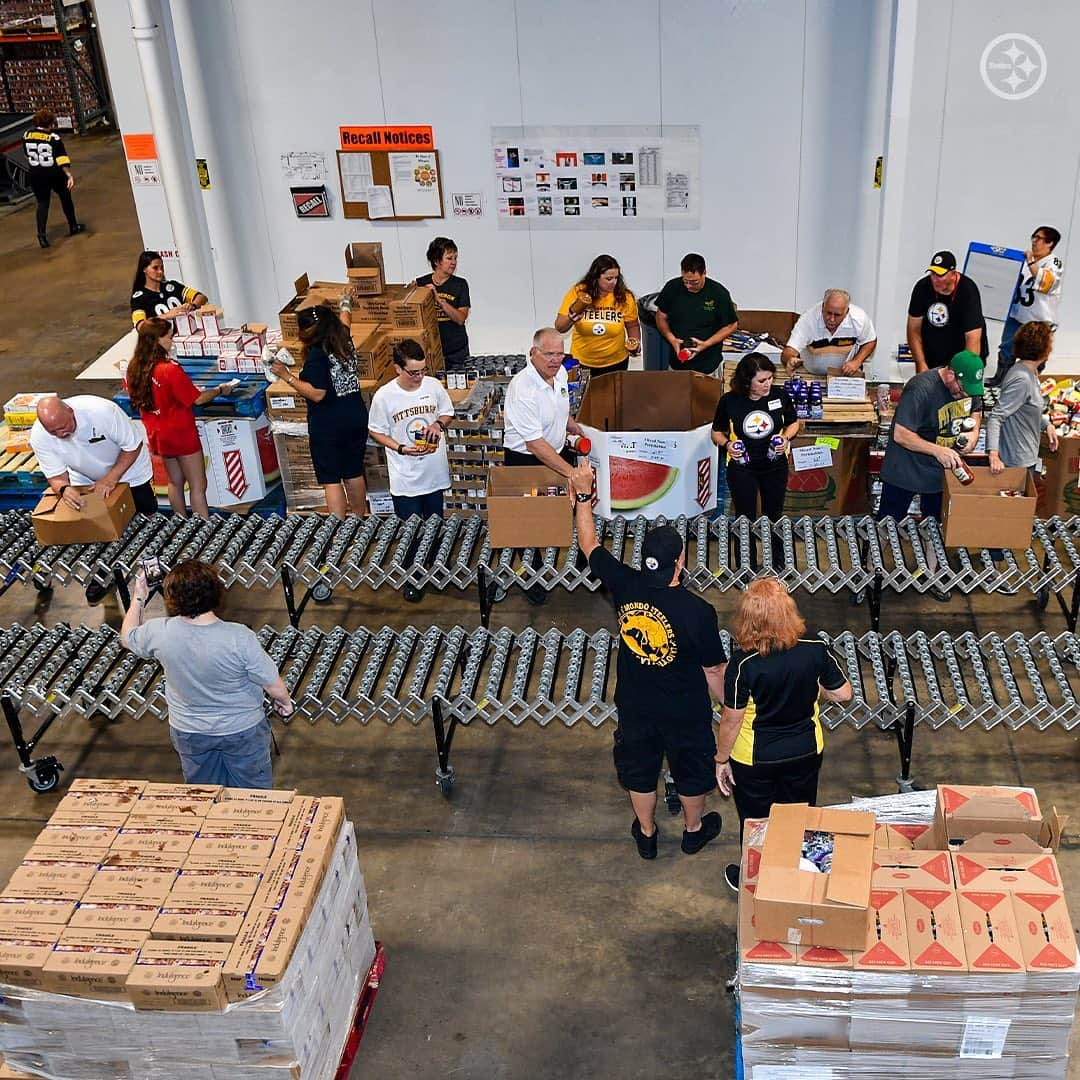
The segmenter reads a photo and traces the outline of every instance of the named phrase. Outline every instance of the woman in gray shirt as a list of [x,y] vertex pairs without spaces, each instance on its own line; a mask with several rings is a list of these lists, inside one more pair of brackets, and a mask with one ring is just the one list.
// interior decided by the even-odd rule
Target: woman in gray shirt
[[1058,435],[1044,414],[1044,400],[1039,384],[1039,374],[1049,357],[1053,341],[1053,331],[1049,323],[1042,322],[1024,323],[1015,335],[1013,349],[1015,361],[1002,383],[998,402],[986,419],[987,447],[991,473],[996,476],[1008,467],[1032,468],[1039,460],[1040,435],[1045,429],[1051,450],[1057,450]]
[[181,760],[185,782],[195,784],[215,784],[246,788],[271,788],[270,727],[263,707],[264,692],[271,697],[275,710],[282,716],[292,715],[293,703],[275,665],[249,626],[220,620],[214,612],[221,602],[224,590],[214,568],[196,559],[178,564],[164,579],[163,592],[168,617],[143,621],[143,613],[150,594],[145,575],[140,569],[133,583],[132,602],[123,619],[121,643],[138,656],[157,659],[164,668],[171,740]]

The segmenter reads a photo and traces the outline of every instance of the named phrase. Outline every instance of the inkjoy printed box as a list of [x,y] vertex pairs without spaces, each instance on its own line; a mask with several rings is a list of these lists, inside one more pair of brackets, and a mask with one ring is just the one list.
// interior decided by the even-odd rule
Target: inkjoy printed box
[[675,518],[680,515],[692,516],[714,510],[717,504],[718,454],[711,438],[711,425],[722,390],[720,381],[694,372],[621,372],[591,377],[577,418],[592,443],[589,459],[596,475],[597,496],[596,511],[601,517],[634,516]]

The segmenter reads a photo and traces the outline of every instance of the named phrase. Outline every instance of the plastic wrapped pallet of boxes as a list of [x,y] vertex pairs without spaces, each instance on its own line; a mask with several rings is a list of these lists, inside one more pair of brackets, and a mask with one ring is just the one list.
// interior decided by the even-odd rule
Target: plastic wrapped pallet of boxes
[[769,823],[747,822],[741,868],[738,922],[740,1033],[746,1076],[828,1076],[837,1080],[879,1080],[884,1076],[951,1076],[984,1080],[1064,1078],[1068,1075],[1068,1045],[1076,1009],[1080,974],[1074,938],[1052,852],[1038,849],[1005,857],[994,851],[969,853],[963,865],[957,852],[933,851],[933,813],[923,806],[898,823],[894,804],[902,796],[858,801],[863,811],[880,801],[892,814],[889,825],[878,824],[866,949],[850,951],[759,940],[756,930],[755,899]]
[[0,897],[0,1048],[10,1069],[76,1080],[194,1078],[201,1080],[328,1080],[335,1075],[362,985],[375,953],[353,828],[344,818],[341,799],[298,796],[293,791],[254,791],[128,781],[78,780],[61,803]]

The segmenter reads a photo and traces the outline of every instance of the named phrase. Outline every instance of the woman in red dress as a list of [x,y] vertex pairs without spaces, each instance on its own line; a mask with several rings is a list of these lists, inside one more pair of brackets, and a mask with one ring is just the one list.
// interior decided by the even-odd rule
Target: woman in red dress
[[139,411],[146,430],[149,449],[163,458],[168,474],[168,498],[173,511],[181,516],[188,513],[184,494],[185,482],[188,487],[192,512],[207,519],[209,512],[206,495],[207,483],[204,458],[196,427],[193,406],[205,404],[219,396],[231,393],[235,385],[228,382],[200,392],[180,365],[169,357],[174,328],[172,322],[153,317],[144,319],[138,326],[136,350],[126,372],[126,381],[131,402]]

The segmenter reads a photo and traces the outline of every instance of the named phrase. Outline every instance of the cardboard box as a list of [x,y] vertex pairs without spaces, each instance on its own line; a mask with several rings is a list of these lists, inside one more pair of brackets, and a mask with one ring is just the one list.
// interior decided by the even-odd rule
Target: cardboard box
[[210,868],[215,867],[240,869],[265,867],[274,854],[275,846],[274,841],[260,838],[241,838],[235,839],[207,837],[200,837],[194,841],[186,859],[186,865],[191,868]]
[[130,813],[131,809],[138,800],[138,795],[127,791],[103,792],[80,792],[66,794],[58,804],[56,810],[61,812],[91,810],[122,811]]
[[871,888],[871,919],[865,948],[855,953],[853,967],[858,970],[903,971],[910,970],[910,956],[907,932],[907,924],[903,896],[900,890]]
[[968,887],[998,889],[1006,891],[1059,891],[1063,888],[1056,858],[1048,852],[975,851],[966,845],[962,850],[951,853],[957,887]]
[[123,828],[116,833],[111,845],[114,849],[122,851],[148,851],[163,854],[182,855],[189,851],[197,834],[195,828],[185,829],[161,829],[134,826]]
[[212,802],[218,799],[224,789],[221,785],[213,784],[194,784],[163,782],[148,782],[144,786],[140,794],[142,798],[149,799],[167,798],[172,799],[184,799],[203,800]]
[[291,805],[297,795],[296,789],[253,789],[224,787],[220,794],[220,801],[229,801],[233,800],[271,802],[279,802]]
[[908,944],[912,971],[927,973],[960,973],[969,970],[956,895],[952,889],[918,889],[902,890]]
[[231,948],[229,943],[209,941],[167,940],[151,940],[144,944],[126,983],[127,995],[137,1010],[196,1011],[221,1011],[227,1004],[221,970]]
[[74,928],[98,928],[114,930],[123,930],[150,931],[159,915],[159,906],[148,905],[109,903],[81,903],[72,916],[68,924]]
[[62,926],[68,923],[76,909],[76,901],[52,899],[22,898],[6,894],[0,895],[0,920],[8,922],[28,922]]
[[38,847],[53,846],[67,847],[84,846],[96,847],[103,843],[110,846],[120,831],[118,827],[95,825],[88,826],[53,824],[47,824],[35,838],[34,845]]
[[128,820],[131,827],[138,827],[139,822],[147,820],[158,820],[164,816],[176,816],[188,821],[196,830],[214,804],[213,799],[178,795],[144,796],[130,808]]
[[264,414],[256,419],[234,417],[195,421],[204,452],[208,482],[207,497],[212,507],[226,507],[255,502],[263,498],[269,487],[280,475],[268,417]]
[[487,488],[489,537],[492,548],[568,547],[572,539],[572,511],[567,495],[540,495],[533,492],[542,492],[550,486],[567,490],[568,479],[544,466],[523,466],[519,467],[491,466],[488,471]]
[[954,887],[954,878],[949,852],[943,851],[887,850],[875,849],[872,885],[875,889],[896,889],[917,888],[930,889]]
[[[793,460],[789,458],[789,473],[784,508],[787,517],[861,515],[869,509],[866,478],[869,466],[869,450],[873,439],[856,436],[843,436],[832,440],[839,444],[836,448],[830,448],[832,462],[829,468],[795,469]],[[796,448],[822,444],[821,437],[804,435],[793,440],[792,446]]]
[[356,353],[359,375],[362,380],[378,380],[391,365],[391,347],[377,323],[354,321],[350,328],[351,339]]
[[1019,930],[1010,894],[1003,891],[986,891],[970,889],[959,889],[956,894],[969,969],[972,973],[985,972],[1020,972],[1026,969],[1024,956],[1021,948]]
[[8,882],[3,895],[27,899],[78,901],[82,899],[97,871],[93,867],[60,865],[50,866],[31,865],[17,867]]
[[87,486],[76,489],[83,495],[84,504],[82,510],[74,510],[52,491],[44,493],[32,513],[32,522],[37,540],[42,546],[109,542],[119,539],[134,516],[134,501],[127,484],[121,483],[105,498],[95,495]]
[[[946,547],[1025,549],[1030,546],[1037,500],[1034,482],[1028,470],[1023,468],[1007,468],[997,476],[991,475],[989,467],[969,466],[974,476],[973,482],[965,487],[949,469],[945,471],[945,485],[942,512],[943,537]],[[1023,490],[1023,497],[1004,497],[999,494],[1001,490]]]
[[1068,970],[1075,967],[1077,956],[1076,937],[1062,891],[1032,892],[1015,890],[1011,895],[1025,964],[1028,971]]
[[[773,806],[763,849],[755,899],[755,920],[760,937],[793,945],[819,945],[842,949],[861,949],[865,945],[869,925],[874,826],[874,814],[816,808],[803,803]],[[834,847],[831,872],[825,875],[799,869],[803,835],[808,830],[833,833]]]
[[9,429],[31,429],[37,418],[37,406],[44,398],[57,396],[55,392],[23,392],[15,395],[4,404],[4,421]]
[[140,905],[161,905],[169,894],[178,875],[172,869],[102,868],[96,872],[81,899],[87,903],[128,903]]
[[144,780],[86,778],[74,778],[67,786],[68,794],[79,794],[87,792],[113,792],[128,793],[138,797],[147,787],[149,782]]
[[53,864],[84,865],[96,868],[109,854],[110,849],[107,841],[100,841],[96,844],[74,845],[65,846],[57,845],[40,845],[36,843],[26,852],[22,860],[22,865],[49,863]]
[[356,296],[370,296],[382,293],[386,278],[381,243],[354,243],[345,246],[345,262],[349,284]]
[[223,974],[227,996],[230,1002],[242,1001],[264,988],[256,983],[255,970],[270,932],[280,913],[276,911],[260,910],[250,913],[244,922],[225,963]]
[[155,869],[170,870],[174,873],[178,872],[186,859],[185,853],[176,851],[157,851],[147,847],[138,847],[133,849],[113,848],[100,862],[101,868],[116,869],[122,868],[133,869]]
[[84,830],[95,826],[107,830],[118,830],[128,821],[128,814],[124,811],[86,810],[58,810],[50,817],[47,827],[58,827],[73,828]]
[[286,819],[291,803],[274,802],[255,800],[242,800],[238,799],[219,802],[209,807],[206,816],[206,825],[211,826],[221,822],[231,823],[238,821],[263,825],[275,825],[280,829],[281,823]]
[[[746,880],[741,874],[738,907],[738,945],[741,959],[746,962],[789,965],[796,964],[796,947],[785,943],[760,940],[756,924],[754,897],[757,887],[756,882]],[[743,869],[746,870],[744,851]]]
[[3,918],[0,922],[0,981],[31,989],[42,989],[45,985],[42,971],[63,928],[58,925],[12,921]]
[[306,401],[294,388],[283,380],[277,380],[270,384],[266,392],[268,414],[275,421],[303,424],[306,426],[308,417]]
[[739,330],[754,334],[767,334],[782,345],[786,343],[799,317],[798,313],[780,310],[767,310],[741,309],[737,312]]
[[61,932],[51,955],[42,968],[43,989],[59,993],[105,1000],[126,1000],[124,983],[148,934],[141,931],[114,931],[90,928],[80,929],[69,927]]
[[617,515],[673,518],[710,511],[716,508],[718,485],[718,454],[711,437],[711,426],[722,389],[718,380],[692,372],[631,372],[594,376],[589,382],[577,416],[593,445],[588,458],[596,474],[596,512],[605,518]]
[[893,850],[908,850],[913,848],[916,840],[931,829],[931,825],[921,824],[891,823],[887,825],[878,823],[875,833],[875,847],[880,849]]
[[1056,516],[1069,517],[1080,513],[1080,486],[1077,481],[1080,476],[1080,438],[1059,438],[1058,451],[1050,451],[1044,436],[1040,449],[1040,456],[1044,465],[1044,473],[1036,475],[1037,505],[1037,515],[1041,518]]
[[258,887],[261,877],[259,872],[238,870],[222,871],[190,868],[185,870],[176,878],[172,889],[162,901],[170,906],[191,906],[218,902],[232,907],[249,904]]
[[[974,850],[1005,850],[1009,843],[1000,839],[1009,836],[1023,836],[1033,841],[1034,847],[1056,847],[1067,818],[1060,817],[1054,808],[1044,817],[1034,790],[1026,788],[999,786],[938,785],[934,827],[915,841],[916,847],[923,850],[942,850],[964,846],[975,840]],[[1033,845],[1025,845],[1028,851],[1033,850]]]
[[153,938],[168,939],[202,940],[231,942],[235,940],[247,915],[247,908],[189,906],[185,907],[169,905],[161,909],[152,926],[151,933]]

